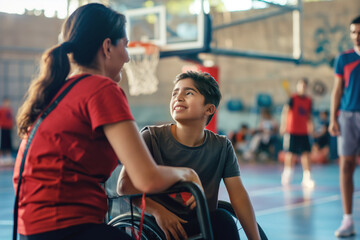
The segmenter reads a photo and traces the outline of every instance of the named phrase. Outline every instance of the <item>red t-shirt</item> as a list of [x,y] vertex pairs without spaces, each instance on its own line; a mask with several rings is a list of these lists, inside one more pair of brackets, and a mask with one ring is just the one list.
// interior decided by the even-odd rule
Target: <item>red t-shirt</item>
[[289,103],[290,109],[288,112],[286,124],[286,132],[291,134],[298,135],[307,135],[308,133],[308,127],[307,125],[310,114],[311,116],[312,108],[312,101],[308,96],[293,95],[290,100]]
[[12,129],[13,125],[13,114],[11,109],[6,107],[0,107],[0,129]]
[[[105,181],[117,165],[117,158],[111,146],[107,140],[101,127],[105,124],[128,120],[133,120],[126,97],[122,89],[113,81],[105,77],[97,75],[93,75],[80,80],[67,94],[53,111],[45,119],[38,128],[27,154],[20,193],[19,208],[18,233],[25,235],[30,235],[63,228],[84,223],[102,223],[107,209],[107,197],[100,183]],[[26,138],[21,143],[14,170],[14,186],[16,190],[21,160],[26,143]],[[71,82],[79,76],[75,76],[67,82],[61,91]]]

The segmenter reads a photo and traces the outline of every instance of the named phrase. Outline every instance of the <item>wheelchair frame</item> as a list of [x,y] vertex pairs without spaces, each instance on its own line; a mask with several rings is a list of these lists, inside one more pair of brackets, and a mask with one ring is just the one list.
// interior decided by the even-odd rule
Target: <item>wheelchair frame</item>
[[[210,221],[210,217],[206,200],[204,194],[198,185],[192,182],[179,182],[167,190],[160,193],[146,194],[146,197],[150,197],[154,196],[165,195],[182,192],[190,192],[194,196],[196,203],[196,213],[199,224],[200,230],[200,234],[190,237],[189,240],[201,239],[208,240],[213,240],[213,235]],[[140,223],[141,215],[137,212],[133,212],[132,214],[128,212],[115,217],[108,222],[109,225],[114,226],[129,233],[129,227],[133,227],[138,230],[140,227]],[[157,239],[161,240],[166,238],[164,234],[154,221],[153,217],[150,215],[144,215],[143,232],[143,239]],[[132,199],[141,198],[143,194],[135,194],[133,195],[129,195],[117,197],[118,198],[128,198],[131,206]],[[112,204],[110,203],[109,207],[110,212]],[[110,202],[115,198],[109,198]],[[150,234],[151,238],[148,236],[145,234]]]
[[[235,212],[232,206],[229,202],[221,200],[219,200],[218,203],[218,208],[219,208],[223,209],[227,211],[231,214],[234,219],[236,223],[236,224],[241,226],[239,220],[238,220]],[[261,240],[268,240],[268,239],[264,231],[261,226],[260,226],[258,222],[257,224]],[[242,226],[239,230],[238,228],[239,231],[243,229]]]
[[[200,228],[200,234],[189,237],[190,240],[200,239],[209,240],[213,240],[213,236],[207,204],[204,194],[199,187],[199,186],[192,182],[179,182],[164,192],[151,194],[146,194],[146,197],[149,197],[163,195],[167,195],[172,193],[189,192],[194,196],[197,205],[196,212]],[[128,212],[119,215],[111,219],[108,217],[107,221],[109,225],[116,227],[124,231],[129,235],[133,237],[131,230],[132,227],[139,231],[140,227],[141,213],[134,211],[132,213]],[[143,224],[143,230],[142,239],[149,240],[165,240],[166,238],[164,233],[156,223],[155,219],[151,215],[145,214]],[[230,213],[238,225],[240,225],[239,221],[238,221],[234,210],[229,202],[218,200],[218,208],[224,209]],[[110,212],[113,205],[112,200],[121,198],[129,199],[128,203],[132,208],[132,199],[141,198],[142,194],[113,197],[109,198],[109,210]],[[261,239],[266,240],[268,239],[265,233],[259,224],[257,223]]]

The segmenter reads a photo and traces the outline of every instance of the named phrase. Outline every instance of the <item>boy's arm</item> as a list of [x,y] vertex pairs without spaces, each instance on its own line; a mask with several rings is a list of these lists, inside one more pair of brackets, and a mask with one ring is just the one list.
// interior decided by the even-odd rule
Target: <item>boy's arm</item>
[[308,135],[313,135],[314,133],[313,115],[313,104],[312,99],[310,103],[310,108],[308,116],[307,123]]
[[282,110],[281,117],[280,127],[279,131],[282,136],[285,133],[286,129],[286,125],[288,110],[289,112],[290,106],[287,104],[285,104]]
[[339,109],[341,99],[343,92],[343,81],[341,77],[337,76],[335,76],[334,85],[331,95],[330,115],[329,132],[332,136],[338,136],[340,133],[340,129],[339,124],[337,118],[337,112]]
[[[165,208],[165,207],[149,198],[146,198],[146,206],[145,211],[155,217],[157,223],[164,233],[167,240],[170,240],[172,235],[175,240],[182,239],[187,239],[187,235],[181,224],[182,223],[188,222],[180,218]],[[141,193],[133,185],[124,167],[123,167],[118,178],[117,191],[119,195],[125,195],[136,194]],[[133,201],[136,206],[140,207],[141,199],[137,199]]]
[[308,134],[311,135],[314,133],[314,127],[312,113],[310,113],[308,117],[307,126],[308,130]]
[[248,238],[252,240],[260,239],[260,235],[258,229],[256,220],[252,205],[249,197],[242,183],[240,176],[224,178],[224,182],[226,186],[230,199],[233,208],[242,226],[243,227]]

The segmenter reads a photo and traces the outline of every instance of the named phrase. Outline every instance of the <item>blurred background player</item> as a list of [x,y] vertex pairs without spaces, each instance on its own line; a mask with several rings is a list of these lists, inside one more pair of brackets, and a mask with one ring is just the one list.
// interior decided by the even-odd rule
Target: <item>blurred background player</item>
[[239,129],[235,131],[230,132],[228,136],[228,137],[231,141],[236,152],[237,153],[240,155],[244,154],[247,150],[248,152],[249,142],[251,135],[249,127],[246,123],[242,123]]
[[11,107],[11,103],[9,98],[5,97],[0,108],[0,130],[1,128],[0,137],[0,165],[11,165],[13,164],[12,151],[12,130],[14,122],[13,119],[13,112]]
[[258,128],[254,130],[254,132],[249,145],[248,151],[244,154],[244,158],[248,160],[253,159],[256,152],[260,152],[260,159],[262,159],[262,154],[269,155],[265,157],[270,158],[274,157],[275,153],[275,144],[277,143],[278,127],[278,123],[273,117],[269,108],[265,108],[261,110],[261,117]]
[[319,114],[319,124],[316,131],[314,132],[313,137],[313,144],[311,152],[311,158],[312,162],[321,163],[327,163],[329,159],[330,143],[330,135],[328,131],[329,123],[329,115],[328,111],[321,111]]
[[295,157],[300,154],[303,171],[302,187],[313,188],[315,184],[311,177],[310,170],[310,161],[309,154],[311,150],[309,135],[313,132],[312,113],[312,101],[310,97],[306,95],[306,91],[308,84],[307,79],[303,78],[298,81],[296,87],[296,93],[290,98],[288,103],[284,105],[281,117],[280,133],[284,134],[283,143],[284,150],[286,151],[284,163],[284,169],[281,178],[281,182],[284,187],[290,184],[293,173],[293,167],[295,163]]

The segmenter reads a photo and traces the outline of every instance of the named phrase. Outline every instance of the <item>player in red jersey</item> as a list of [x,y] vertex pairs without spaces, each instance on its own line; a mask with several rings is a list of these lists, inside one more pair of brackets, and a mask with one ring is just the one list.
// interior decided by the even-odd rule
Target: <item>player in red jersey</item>
[[294,158],[296,155],[300,155],[303,169],[303,176],[302,185],[303,187],[312,188],[315,186],[315,182],[312,180],[310,172],[310,161],[309,154],[311,150],[309,135],[313,132],[312,113],[312,101],[310,97],[306,95],[306,91],[308,83],[307,79],[303,78],[297,82],[296,89],[297,90],[296,94],[292,95],[288,103],[284,105],[281,117],[280,133],[284,135],[283,143],[284,145],[284,150],[288,152],[285,154],[284,169],[281,181],[283,186],[289,185],[293,174]]

